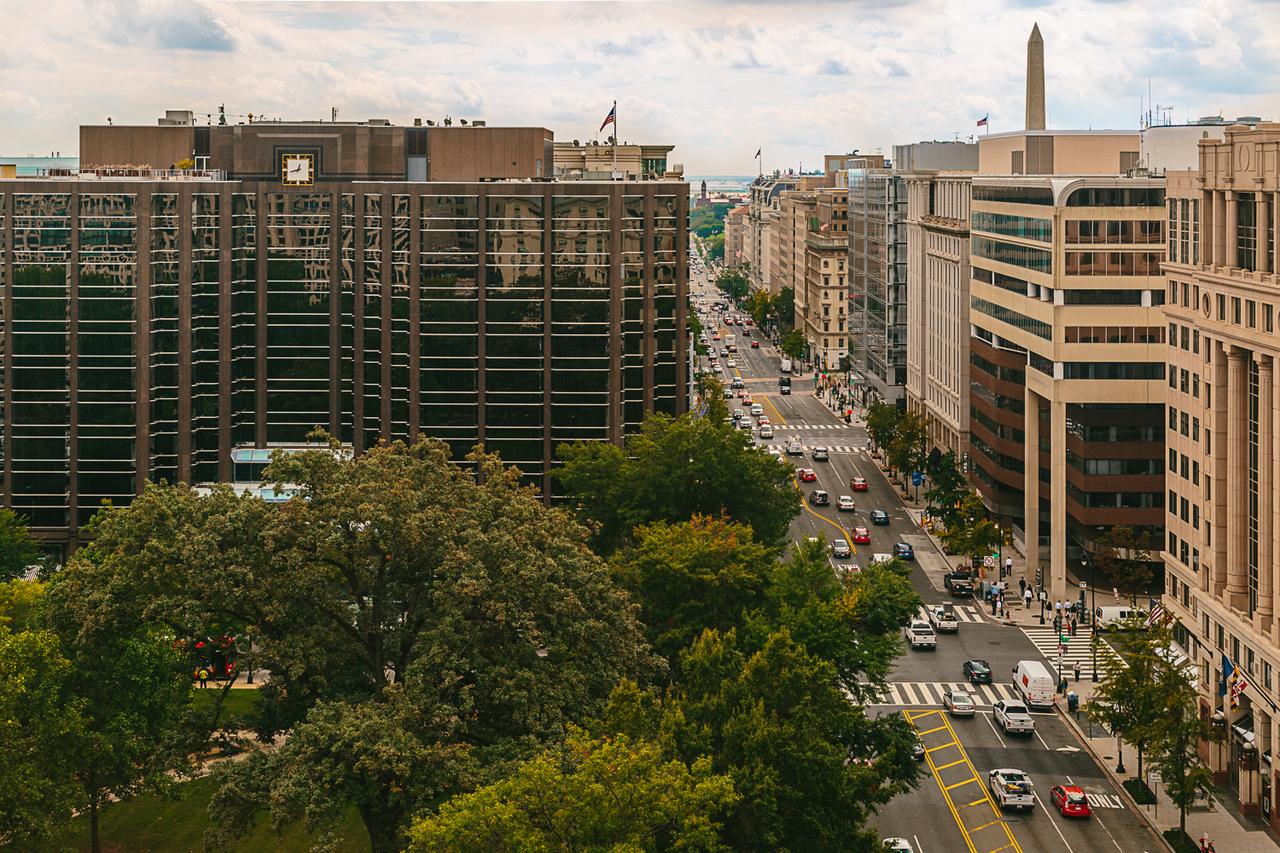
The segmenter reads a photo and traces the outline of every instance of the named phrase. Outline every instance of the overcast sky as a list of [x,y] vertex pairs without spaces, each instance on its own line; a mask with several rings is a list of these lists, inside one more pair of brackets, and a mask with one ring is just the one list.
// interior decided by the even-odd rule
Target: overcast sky
[[1052,128],[1136,127],[1149,77],[1156,105],[1172,105],[1175,122],[1207,114],[1280,116],[1280,3],[1273,0],[1121,0],[855,0],[851,2],[718,2],[714,0],[647,0],[643,2],[401,3],[204,3],[187,0],[0,0],[0,155],[75,153],[80,123],[153,124],[167,107],[212,114],[224,102],[232,122],[249,113],[288,118],[326,118],[334,105],[341,119],[483,118],[491,125],[546,125],[561,140],[592,138],[615,98],[622,140],[675,144],[672,159],[692,174],[754,174],[756,148],[762,148],[765,169],[818,165],[822,153],[886,150],[895,143],[973,135],[977,119],[989,113],[992,133],[1023,127],[1025,39],[1037,20],[1046,43],[1048,125]]

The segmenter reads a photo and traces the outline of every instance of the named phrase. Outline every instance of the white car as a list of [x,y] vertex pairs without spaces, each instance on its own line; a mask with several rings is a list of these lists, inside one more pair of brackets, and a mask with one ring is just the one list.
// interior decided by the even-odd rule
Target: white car
[[837,510],[843,512],[851,512],[855,511],[855,503],[853,497],[846,495],[840,495],[837,500]]
[[1030,734],[1034,732],[1034,722],[1026,706],[1021,701],[1001,699],[993,705],[993,715],[996,721],[1007,734]]
[[760,427],[760,438],[765,439],[772,438],[774,435],[773,429],[771,425],[766,423]]
[[906,838],[885,838],[882,843],[884,853],[916,853],[912,845]]
[[917,619],[913,621],[904,628],[904,638],[912,649],[921,648],[936,650],[937,644],[937,637],[931,625],[926,621]]
[[833,541],[831,548],[832,556],[838,558],[846,558],[852,555],[851,549],[847,541],[841,538],[838,538]]
[[974,716],[976,712],[976,704],[972,695],[964,691],[948,689],[943,692],[943,707],[954,716]]
[[758,403],[756,403],[751,406],[751,414],[757,417],[762,416],[764,412],[762,405]]
[[989,785],[996,803],[1002,808],[1020,808],[1029,810],[1033,809],[1035,802],[1033,783],[1029,776],[1021,770],[1010,768],[997,768],[989,772]]
[[726,366],[731,369],[736,368],[736,361],[732,358],[728,358],[726,362]]

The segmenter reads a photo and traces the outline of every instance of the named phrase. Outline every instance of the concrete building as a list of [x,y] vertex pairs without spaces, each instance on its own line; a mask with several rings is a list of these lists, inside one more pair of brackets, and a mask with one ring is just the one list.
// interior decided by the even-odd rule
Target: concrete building
[[880,161],[856,160],[848,171],[849,240],[849,353],[851,365],[851,390],[861,404],[882,401],[905,406],[907,316],[906,311],[906,193],[904,180]]
[[750,208],[745,204],[734,208],[727,213],[725,220],[725,243],[724,264],[726,268],[733,268],[740,265],[744,256],[744,240]]
[[[816,190],[813,216],[806,222],[802,245],[804,254],[803,303],[797,298],[797,328],[803,328],[809,350],[809,359],[819,370],[838,371],[847,356],[847,311],[848,213],[847,188],[833,187]],[[803,304],[803,326],[799,325],[801,305]]]
[[[1199,138],[1196,170],[1168,172],[1166,290],[1164,313],[1168,330],[1165,435],[1167,446],[1167,498],[1164,602],[1176,619],[1174,634],[1198,669],[1201,717],[1219,721],[1226,742],[1202,744],[1201,755],[1214,771],[1216,781],[1235,789],[1241,809],[1280,830],[1280,765],[1275,762],[1280,733],[1280,550],[1280,333],[1280,282],[1276,219],[1280,212],[1280,125],[1250,118],[1250,124],[1210,128],[1208,138]],[[1235,711],[1218,693],[1225,655],[1249,682]]]
[[[3,295],[3,498],[53,548],[73,547],[103,500],[124,506],[150,481],[212,482],[231,479],[238,452],[300,443],[319,426],[358,453],[380,440],[440,437],[459,460],[480,441],[552,496],[555,446],[574,439],[619,442],[653,410],[677,415],[687,407],[688,187],[681,181],[368,181],[366,173],[397,165],[403,178],[411,152],[352,154],[338,144],[348,135],[385,138],[386,129],[281,124],[230,128],[229,149],[205,156],[251,174],[239,180],[214,167],[181,174],[113,165],[46,178],[0,180],[0,291]],[[460,165],[434,158],[427,170],[449,173],[476,169],[476,151]],[[122,150],[146,148],[114,132],[108,141]]]
[[969,410],[969,214],[972,173],[932,172],[907,172],[903,176],[907,192],[907,310],[908,318],[906,396],[908,409],[924,418],[932,445],[963,460],[968,454]]
[[[675,145],[661,145],[619,144],[615,146],[595,143],[581,144],[575,140],[568,142],[557,142],[554,146],[554,175],[559,180],[611,180],[615,175],[621,180],[683,180],[683,165],[669,163],[669,156]],[[706,198],[704,181],[702,199]]]
[[804,330],[804,318],[807,310],[805,281],[806,271],[806,237],[817,206],[817,191],[812,189],[795,189],[782,193],[779,199],[777,213],[770,226],[769,243],[770,273],[769,278],[771,293],[779,293],[785,288],[793,288],[796,328]]
[[778,289],[771,284],[772,267],[771,258],[774,223],[778,217],[780,196],[785,191],[795,189],[797,185],[797,176],[775,173],[770,176],[760,176],[751,184],[747,226],[744,232],[744,257],[749,265],[748,276],[752,288],[776,293]]
[[1198,141],[1207,138],[1221,138],[1222,128],[1233,125],[1255,126],[1261,119],[1256,116],[1243,116],[1231,121],[1218,116],[1206,116],[1186,124],[1149,124],[1140,131],[1140,144],[1139,167],[1152,174],[1162,175],[1167,171],[1199,169]]

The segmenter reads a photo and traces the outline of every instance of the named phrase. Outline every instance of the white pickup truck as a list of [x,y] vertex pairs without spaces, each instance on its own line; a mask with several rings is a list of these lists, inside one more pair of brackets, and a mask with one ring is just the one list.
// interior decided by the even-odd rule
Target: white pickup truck
[[937,644],[937,637],[932,626],[926,621],[917,619],[913,621],[903,629],[904,637],[912,649],[920,648],[936,650]]
[[996,803],[1002,808],[1020,808],[1031,810],[1035,803],[1033,783],[1029,776],[1021,770],[1010,768],[998,768],[989,771],[989,785]]
[[937,632],[956,633],[959,629],[959,623],[954,608],[949,604],[931,605],[928,612],[930,622]]
[[1000,725],[1006,734],[1032,734],[1034,730],[1034,722],[1026,706],[1021,701],[1001,699],[994,704],[992,709],[995,721]]

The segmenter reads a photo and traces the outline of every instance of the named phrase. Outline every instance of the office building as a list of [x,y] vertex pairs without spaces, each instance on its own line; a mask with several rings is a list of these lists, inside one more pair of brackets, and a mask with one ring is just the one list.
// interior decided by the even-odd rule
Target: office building
[[797,301],[798,319],[801,303],[804,309],[803,326],[810,360],[819,371],[839,371],[846,360],[848,334],[846,329],[848,298],[847,274],[848,248],[848,190],[844,186],[818,189],[814,194],[814,215],[807,221],[803,241],[804,254],[803,303]]
[[748,277],[753,290],[765,290],[776,294],[779,288],[771,283],[772,240],[775,233],[774,222],[778,219],[780,196],[783,192],[797,188],[796,176],[775,173],[769,176],[760,175],[750,186],[747,226],[744,232],[744,256],[748,265]]
[[[611,145],[594,143],[582,144],[574,140],[554,143],[554,174],[557,180],[611,180],[614,176],[624,180],[683,180],[683,165],[668,163],[669,155],[675,146],[626,144]],[[702,199],[706,199],[705,180],[702,189]]]
[[770,271],[769,282],[773,293],[778,293],[787,288],[793,289],[795,309],[795,327],[803,330],[807,307],[805,242],[812,218],[816,213],[817,197],[815,189],[790,189],[779,196],[777,214],[771,219],[768,238]]
[[[1168,329],[1165,434],[1167,446],[1166,493],[1165,603],[1176,618],[1175,637],[1198,669],[1201,717],[1220,721],[1221,743],[1203,743],[1200,754],[1213,770],[1217,783],[1234,789],[1242,811],[1280,829],[1275,798],[1280,786],[1274,755],[1280,723],[1280,577],[1280,387],[1280,336],[1277,329],[1280,288],[1276,218],[1280,211],[1280,125],[1249,117],[1246,123],[1191,131],[1199,149],[1195,170],[1168,172],[1166,291],[1164,314]],[[1225,654],[1248,682],[1235,710],[1218,692]]]
[[741,205],[730,210],[725,216],[724,241],[724,264],[726,268],[737,268],[743,260],[744,242],[744,237],[749,211],[749,206]]
[[849,279],[849,353],[851,366],[851,390],[862,406],[878,401],[905,406],[903,390],[906,380],[906,190],[902,178],[880,160],[855,159],[848,171]]
[[[0,181],[0,286],[4,295],[3,386],[4,498],[51,545],[74,544],[103,499],[124,505],[151,480],[205,482],[229,480],[237,450],[299,444],[318,426],[358,452],[380,441],[431,435],[447,442],[457,460],[481,442],[551,495],[555,447],[574,439],[618,442],[652,410],[678,414],[687,407],[686,303],[688,187],[680,181],[410,181],[412,145],[392,154],[351,154],[341,142],[350,129],[279,123],[267,133],[239,125],[228,152],[204,155],[242,170],[239,180],[215,166],[178,173],[106,164],[74,174]],[[468,151],[463,166],[432,159],[429,172],[475,171],[478,151]],[[367,179],[378,169],[399,172],[401,179]]]

